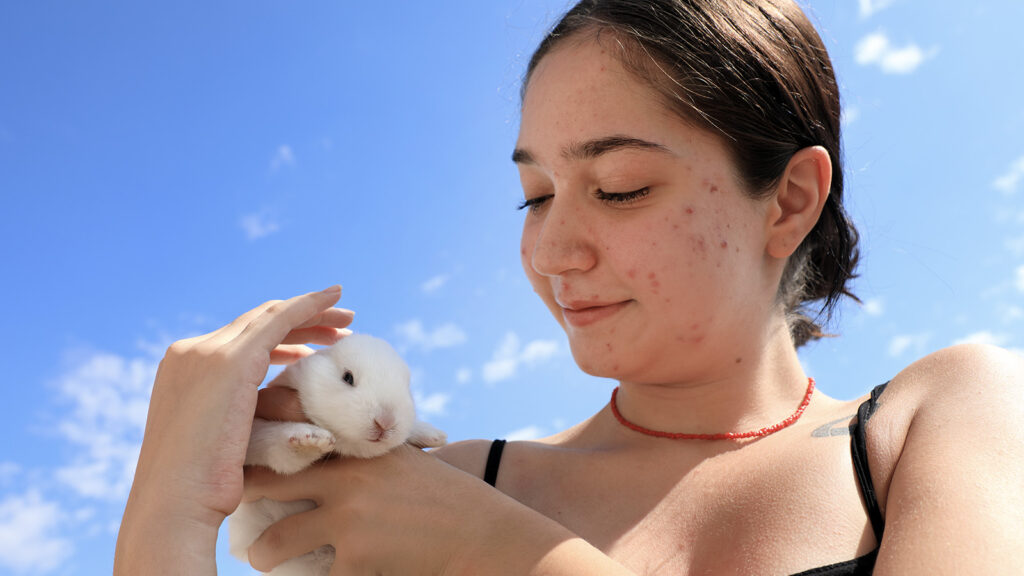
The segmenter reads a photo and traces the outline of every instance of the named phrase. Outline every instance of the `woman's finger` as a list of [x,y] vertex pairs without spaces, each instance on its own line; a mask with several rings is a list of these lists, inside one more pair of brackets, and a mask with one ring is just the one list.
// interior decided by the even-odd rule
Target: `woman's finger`
[[264,498],[281,501],[313,500],[316,504],[320,505],[320,497],[313,493],[309,476],[314,469],[305,470],[302,474],[281,475],[268,468],[260,466],[246,466],[244,470],[244,501],[251,502]]
[[315,508],[308,511],[288,516],[269,526],[249,548],[249,561],[252,567],[262,572],[268,572],[285,561],[313,551],[329,543],[326,536],[329,532],[322,526],[326,520],[322,510]]
[[344,328],[351,324],[354,318],[355,312],[351,310],[340,308],[334,308],[332,307],[314,316],[309,320],[296,327],[297,328],[305,328],[319,325],[337,328]]
[[283,342],[286,336],[298,326],[309,321],[316,315],[321,313],[338,301],[341,294],[341,286],[334,286],[323,291],[310,293],[295,297],[283,302],[273,304],[263,309],[261,313],[250,321],[232,341],[240,347],[254,346],[268,352]]
[[351,334],[351,330],[324,326],[314,326],[314,327],[295,329],[288,333],[282,342],[284,344],[314,344],[328,346],[333,344],[345,336]]
[[284,364],[291,364],[316,352],[306,345],[280,345],[270,352],[270,358],[271,364],[275,364],[279,365]]
[[272,386],[259,390],[255,413],[255,417],[266,420],[303,422],[307,420],[297,393],[294,389],[282,386]]

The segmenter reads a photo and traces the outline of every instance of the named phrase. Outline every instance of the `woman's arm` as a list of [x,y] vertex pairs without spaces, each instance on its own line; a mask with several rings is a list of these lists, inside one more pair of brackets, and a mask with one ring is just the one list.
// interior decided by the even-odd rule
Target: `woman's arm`
[[945,349],[908,368],[900,377],[907,394],[918,394],[917,407],[892,475],[885,501],[886,526],[874,574],[1019,574],[1024,546],[1024,358],[997,348],[973,345]]
[[329,543],[337,549],[331,576],[372,572],[418,575],[584,575],[626,576],[632,573],[554,521],[521,504],[470,475],[412,447],[403,446],[382,457],[367,460],[335,459],[290,476],[279,476],[264,468],[246,469],[245,500],[267,497],[277,500],[312,499],[318,508],[286,518],[268,528],[250,549],[250,560],[256,569],[266,571],[283,562]]
[[114,575],[215,574],[215,544],[219,525],[237,506],[242,496],[243,464],[257,398],[257,390],[271,363],[286,363],[312,351],[302,345],[308,343],[331,344],[341,336],[339,329],[351,323],[352,312],[330,308],[340,298],[340,287],[283,301],[268,302],[213,333],[174,343],[161,362],[153,389],[142,448],[132,487],[118,537],[114,565]]

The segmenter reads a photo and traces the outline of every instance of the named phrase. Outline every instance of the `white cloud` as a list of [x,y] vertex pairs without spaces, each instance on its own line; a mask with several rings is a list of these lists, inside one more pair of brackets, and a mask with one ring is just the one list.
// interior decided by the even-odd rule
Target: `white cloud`
[[992,183],[993,187],[1007,195],[1013,194],[1016,191],[1019,184],[1024,177],[1024,156],[1020,156],[1009,168],[1007,172],[1000,176]]
[[73,404],[70,412],[57,426],[58,432],[78,450],[72,462],[56,471],[56,477],[82,496],[115,501],[126,499],[130,488],[145,426],[150,395],[158,364],[154,359],[127,359],[113,354],[95,353],[60,377],[58,385],[62,399]]
[[863,19],[868,18],[893,4],[894,0],[858,0],[859,15]]
[[506,441],[513,441],[534,440],[544,436],[544,430],[537,426],[529,426],[512,431],[505,436]]
[[454,347],[466,342],[466,335],[458,326],[452,323],[447,323],[438,327],[430,332],[426,331],[421,321],[414,319],[397,326],[396,331],[404,341],[402,346],[406,348],[411,347],[417,348],[424,352],[428,352],[435,349]]
[[469,382],[472,378],[472,370],[466,367],[462,367],[457,370],[456,375],[456,382],[460,384],[465,384]]
[[501,341],[491,360],[482,367],[482,377],[486,383],[493,383],[513,378],[521,364],[531,365],[550,358],[558,352],[558,342],[547,340],[535,340],[528,343],[524,348],[520,346],[519,337],[513,332],[508,332]]
[[859,118],[861,113],[859,108],[854,106],[848,106],[841,109],[841,118],[840,120],[841,124],[844,128],[855,122]]
[[444,286],[448,280],[448,275],[438,275],[429,279],[421,284],[421,290],[425,293],[429,294],[435,292]]
[[907,74],[913,72],[926,60],[934,56],[938,52],[937,48],[933,48],[927,52],[913,43],[898,48],[892,45],[886,35],[882,32],[876,32],[866,36],[859,41],[855,48],[855,58],[858,64],[865,65],[877,65],[885,74]]
[[450,395],[442,393],[435,393],[428,395],[424,395],[417,391],[413,391],[414,401],[419,414],[427,416],[437,416],[445,414],[446,408],[451,399]]
[[65,523],[64,515],[56,503],[44,500],[36,490],[30,490],[21,496],[7,496],[0,504],[0,565],[18,574],[40,574],[52,571],[61,566],[73,551],[73,543],[69,540],[61,537],[56,530]]
[[989,331],[980,331],[968,335],[963,338],[954,341],[953,345],[969,343],[982,344],[987,344],[997,346],[1003,346],[1011,340],[1007,334],[996,334]]
[[876,317],[884,314],[884,302],[879,298],[873,298],[865,301],[862,308],[865,313],[870,316]]
[[1016,289],[1024,294],[1024,265],[1017,267],[1015,273],[1015,279],[1014,281]]
[[893,357],[899,357],[909,350],[911,350],[917,355],[922,354],[930,337],[926,332],[922,334],[915,334],[897,335],[890,340],[888,351],[889,355]]
[[247,239],[251,241],[264,237],[276,232],[280,229],[279,223],[264,211],[263,213],[252,213],[243,215],[240,219],[240,225],[245,232]]
[[270,162],[271,169],[276,170],[284,166],[293,166],[295,163],[295,156],[289,145],[281,145],[275,152]]

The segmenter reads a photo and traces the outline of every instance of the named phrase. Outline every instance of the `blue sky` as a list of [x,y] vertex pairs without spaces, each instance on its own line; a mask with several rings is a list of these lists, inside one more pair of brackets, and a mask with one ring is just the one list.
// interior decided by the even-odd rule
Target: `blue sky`
[[[510,156],[517,132],[519,79],[532,49],[566,4],[563,0],[462,1],[430,3],[310,2],[1,2],[0,7],[0,245],[5,313],[0,339],[5,413],[0,431],[0,573],[74,575],[109,574],[118,523],[136,457],[155,365],[171,341],[212,330],[265,300],[343,283],[342,305],[357,310],[355,329],[391,340],[410,363],[421,412],[455,439],[545,436],[603,407],[614,383],[585,376],[574,366],[562,333],[522,276],[518,255],[521,192]],[[1020,74],[1022,3],[995,1],[834,0],[805,2],[830,50],[843,92],[848,206],[862,232],[863,265],[856,289],[866,306],[844,305],[833,329],[842,336],[813,345],[801,354],[806,367],[829,395],[853,399],[929,351],[969,339],[1024,350],[1024,75]],[[251,574],[248,568],[223,555],[221,574]]]

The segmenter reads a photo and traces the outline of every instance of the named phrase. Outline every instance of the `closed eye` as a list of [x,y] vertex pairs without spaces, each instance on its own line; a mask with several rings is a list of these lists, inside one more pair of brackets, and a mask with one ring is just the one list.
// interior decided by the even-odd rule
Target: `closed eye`
[[607,203],[623,205],[635,202],[647,196],[650,192],[650,188],[646,187],[634,191],[622,193],[609,193],[599,189],[595,193],[595,197]]
[[529,207],[531,213],[537,212],[553,195],[545,195],[524,200],[517,208],[517,210],[521,210]]

